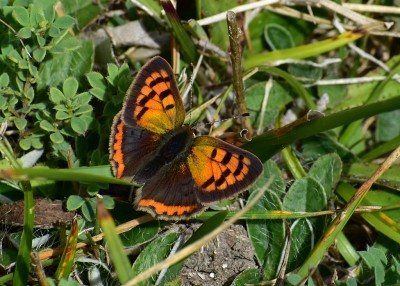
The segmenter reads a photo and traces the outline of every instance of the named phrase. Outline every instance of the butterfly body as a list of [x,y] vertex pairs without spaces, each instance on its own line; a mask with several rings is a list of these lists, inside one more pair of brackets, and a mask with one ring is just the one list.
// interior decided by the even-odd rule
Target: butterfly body
[[153,158],[146,163],[144,167],[140,169],[134,177],[134,181],[139,183],[143,183],[152,177],[160,169],[165,166],[174,165],[181,161],[186,159],[193,143],[194,136],[189,126],[183,126],[168,133],[161,135],[159,139],[159,147],[155,153]]
[[135,203],[138,209],[146,211],[161,219],[186,218],[204,210],[206,204],[232,197],[253,184],[263,171],[263,166],[256,156],[250,153],[211,136],[201,136],[195,137],[191,127],[183,124],[185,113],[171,67],[165,60],[159,57],[155,57],[141,69],[132,85],[128,94],[122,111],[115,117],[110,138],[110,160],[116,177],[143,184],[142,190],[138,193]]

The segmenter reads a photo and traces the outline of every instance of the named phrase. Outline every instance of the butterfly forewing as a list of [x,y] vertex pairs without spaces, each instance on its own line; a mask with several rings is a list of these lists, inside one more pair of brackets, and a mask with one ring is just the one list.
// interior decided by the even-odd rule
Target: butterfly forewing
[[110,138],[110,161],[112,165],[115,177],[119,178],[123,178],[131,181],[136,173],[150,160],[154,157],[157,149],[160,144],[160,135],[149,131],[141,127],[134,124],[128,126],[123,122],[119,113],[115,116],[112,128],[112,135]]
[[208,136],[200,136],[195,138],[191,151],[188,157],[188,165],[198,190],[196,193],[199,200],[203,203],[207,203],[229,198],[249,188],[257,179],[263,171],[263,166],[259,159],[254,155],[242,149],[236,147],[216,138]]
[[165,60],[160,57],[155,57],[140,70],[127,95],[127,99],[123,108],[123,113],[122,117],[124,122],[128,125],[133,122],[142,127],[155,133],[163,134],[174,129],[183,124],[185,116],[184,106],[177,87],[173,72],[170,66]]

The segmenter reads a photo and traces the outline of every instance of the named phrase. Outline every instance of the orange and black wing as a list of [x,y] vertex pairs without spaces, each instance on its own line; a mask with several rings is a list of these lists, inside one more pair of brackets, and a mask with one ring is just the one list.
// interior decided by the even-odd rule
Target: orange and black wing
[[202,204],[198,202],[196,195],[196,186],[188,167],[186,160],[182,158],[182,160],[164,166],[159,171],[155,173],[151,180],[145,183],[137,197],[135,204],[139,210],[145,211],[150,213],[157,218],[164,219],[177,219],[188,218],[193,215],[201,212],[205,209]]
[[162,57],[154,57],[140,70],[127,95],[127,98],[122,111],[122,119],[127,125],[131,125],[135,123],[140,126],[155,133],[163,134],[168,132],[183,124],[185,117],[185,112],[182,100],[179,93],[174,75],[171,67]]
[[146,163],[154,158],[160,144],[160,135],[149,131],[141,127],[134,124],[133,126],[128,126],[121,120],[121,113],[119,113],[115,116],[111,132],[110,141],[110,161],[113,168],[113,172],[116,178],[123,178],[129,181],[135,180],[138,183],[143,183],[140,178],[135,178],[135,175],[144,167]]
[[263,166],[259,159],[251,153],[220,140],[209,136],[199,136],[194,139],[194,143],[187,160],[189,168],[196,185],[196,195],[201,203],[209,203],[229,198],[249,188],[263,172]]

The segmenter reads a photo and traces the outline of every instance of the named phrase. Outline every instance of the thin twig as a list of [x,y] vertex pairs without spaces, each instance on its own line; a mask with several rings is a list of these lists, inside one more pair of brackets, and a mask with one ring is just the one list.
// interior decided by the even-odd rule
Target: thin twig
[[[233,11],[228,11],[226,15],[227,19],[229,39],[230,40],[231,58],[233,74],[233,87],[236,93],[236,97],[239,110],[239,114],[243,114],[247,113],[247,107],[245,102],[244,89],[242,70],[242,64],[241,66],[242,58],[240,43],[240,40],[242,32],[237,22],[236,15]],[[251,138],[254,132],[249,118],[247,117],[242,118],[242,128],[247,129],[250,137]]]
[[365,4],[344,3],[342,3],[343,6],[354,11],[361,12],[375,13],[384,14],[400,14],[400,7],[392,6],[375,5]]
[[268,100],[272,87],[272,77],[270,77],[266,83],[265,87],[265,91],[264,95],[260,112],[260,120],[259,125],[257,131],[257,135],[261,135],[264,129],[264,119],[265,117]]
[[[262,0],[264,1],[260,1],[242,5],[233,8],[229,10],[232,11],[236,13],[243,12],[247,11],[270,5],[277,4],[281,1],[278,0]],[[199,20],[198,19],[198,24],[202,26],[209,25],[223,20],[226,19],[226,15],[227,11],[221,13]]]
[[[387,79],[387,76],[374,76],[370,77],[365,77],[349,78],[337,79],[319,80],[311,84],[308,84],[304,86],[306,87],[316,86],[331,85],[342,85],[355,84],[372,82],[377,81],[382,81]],[[396,73],[396,75],[392,77],[392,80],[400,81],[400,75]]]

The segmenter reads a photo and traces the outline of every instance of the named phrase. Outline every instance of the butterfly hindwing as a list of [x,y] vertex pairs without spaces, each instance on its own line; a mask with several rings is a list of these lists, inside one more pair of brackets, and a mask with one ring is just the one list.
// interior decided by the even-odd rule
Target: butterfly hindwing
[[155,57],[146,64],[139,72],[128,92],[126,101],[123,108],[122,119],[128,125],[133,124],[133,122],[142,127],[155,133],[163,134],[174,129],[183,124],[185,116],[184,106],[178,90],[173,72],[169,64],[162,57]]
[[[134,124],[133,126],[128,126],[122,121],[120,112],[115,116],[112,128],[112,133],[110,137],[110,161],[112,165],[115,177],[119,178],[123,178],[131,181],[136,173],[145,166],[146,163],[153,158],[160,144],[160,135],[149,131],[141,127]],[[140,178],[136,178],[136,182],[140,182]]]
[[204,203],[208,203],[229,198],[249,188],[257,179],[263,171],[263,166],[259,159],[251,153],[220,140],[209,136],[200,136],[195,138],[191,151],[188,157],[188,165],[194,180],[197,187],[196,194],[200,202]]
[[141,192],[137,197],[136,204],[138,209],[152,214],[158,218],[166,219],[187,218],[204,210],[203,205],[198,202],[195,192],[196,187],[188,167],[187,163],[184,159],[176,163],[166,165],[157,172],[154,175],[142,188]]

